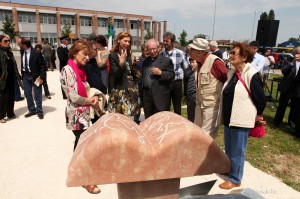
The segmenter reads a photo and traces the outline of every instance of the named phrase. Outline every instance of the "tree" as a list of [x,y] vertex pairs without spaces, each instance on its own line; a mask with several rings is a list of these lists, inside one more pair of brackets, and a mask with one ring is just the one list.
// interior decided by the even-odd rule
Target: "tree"
[[184,29],[182,32],[182,34],[181,32],[179,39],[178,37],[179,40],[179,44],[180,42],[181,46],[186,46],[188,44],[187,37],[187,33]]
[[268,16],[268,20],[275,20],[275,15],[274,10],[271,9]]
[[70,36],[68,35],[72,32],[71,29],[71,25],[65,21],[64,21],[63,25],[64,25],[62,29],[61,34],[63,35]]
[[152,31],[151,33],[149,29],[146,29],[146,36],[145,34],[144,38],[146,41],[150,39],[154,38],[153,35]]
[[263,12],[260,16],[260,20],[268,20],[268,14],[265,12]]
[[3,22],[3,25],[1,31],[5,34],[9,35],[11,39],[15,39],[13,38],[19,34],[15,31],[15,26],[12,19],[7,16],[9,15],[5,15]]

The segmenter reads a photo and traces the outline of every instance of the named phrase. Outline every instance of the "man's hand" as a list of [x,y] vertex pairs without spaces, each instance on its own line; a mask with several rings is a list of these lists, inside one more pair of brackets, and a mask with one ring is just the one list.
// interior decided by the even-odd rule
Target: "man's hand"
[[156,75],[161,76],[162,72],[159,68],[155,67],[152,67],[151,70],[152,74]]

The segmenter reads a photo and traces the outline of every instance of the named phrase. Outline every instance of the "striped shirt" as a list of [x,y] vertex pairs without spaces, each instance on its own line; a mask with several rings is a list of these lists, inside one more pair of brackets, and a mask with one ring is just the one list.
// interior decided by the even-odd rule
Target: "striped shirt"
[[184,69],[185,71],[188,67],[188,63],[185,58],[184,52],[176,48],[173,48],[173,50],[169,52],[165,50],[163,50],[160,54],[171,59],[173,63],[174,67],[175,75],[175,79],[173,80],[182,80],[184,76]]

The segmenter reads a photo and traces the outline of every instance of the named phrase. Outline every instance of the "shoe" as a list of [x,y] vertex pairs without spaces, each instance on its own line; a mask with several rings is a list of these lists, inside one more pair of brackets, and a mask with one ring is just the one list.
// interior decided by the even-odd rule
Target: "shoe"
[[81,186],[84,188],[90,193],[93,194],[99,194],[101,191],[98,187],[97,185],[87,185],[85,186]]
[[37,114],[35,113],[37,112],[30,112],[24,115],[26,119],[27,118],[30,117]]
[[51,99],[51,96],[47,96],[48,99]]
[[24,99],[24,97],[20,97],[19,99],[15,100],[16,102],[21,101],[25,100]]
[[5,119],[1,119],[0,122],[1,123],[6,123],[6,120]]
[[7,117],[11,120],[14,119],[18,119],[19,117],[15,115],[11,117]]
[[40,114],[38,115],[39,119],[44,119],[44,118],[43,114]]
[[220,188],[223,189],[227,189],[227,190],[231,189],[235,187],[239,187],[241,184],[242,183],[236,184],[232,183],[232,182],[228,180],[219,185]]

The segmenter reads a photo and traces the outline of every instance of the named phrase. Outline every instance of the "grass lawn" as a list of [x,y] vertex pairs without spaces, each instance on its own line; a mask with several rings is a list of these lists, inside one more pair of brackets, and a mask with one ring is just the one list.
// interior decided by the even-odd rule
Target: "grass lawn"
[[[265,119],[267,122],[266,129],[266,133],[264,137],[260,139],[256,138],[252,138],[248,139],[248,143],[246,155],[246,159],[250,164],[266,173],[273,175],[282,180],[286,184],[296,190],[300,191],[300,177],[299,173],[300,167],[300,139],[296,138],[289,134],[293,130],[287,124],[287,120],[290,107],[287,108],[286,112],[282,126],[278,128],[274,126],[272,122],[276,112],[276,109],[273,102],[268,101],[267,106],[265,109],[263,114]],[[216,142],[224,149],[223,131],[223,127],[220,127]],[[277,87],[277,83],[274,83],[274,86],[272,96],[274,100],[276,96]],[[186,108],[182,108],[182,116],[187,117]],[[281,76],[279,75],[274,75],[270,77],[274,77]],[[269,89],[271,84],[268,81]],[[279,101],[276,101],[277,106]],[[279,93],[278,98],[279,100]]]

